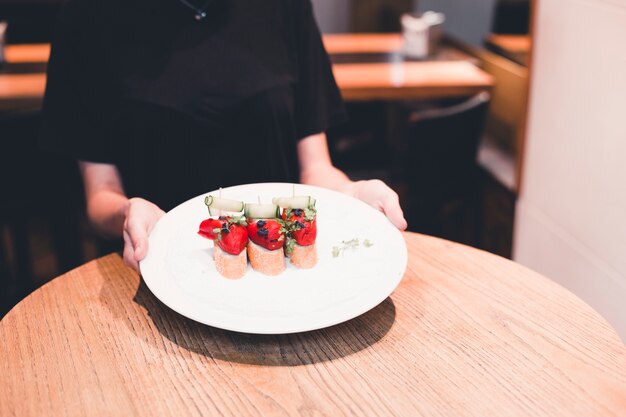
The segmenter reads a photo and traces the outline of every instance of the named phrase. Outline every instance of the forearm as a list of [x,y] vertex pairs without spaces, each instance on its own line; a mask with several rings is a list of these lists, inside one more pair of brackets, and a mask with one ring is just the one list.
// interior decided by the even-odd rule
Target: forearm
[[300,165],[300,183],[318,186],[331,189],[353,195],[352,188],[355,183],[350,180],[345,173],[333,166],[330,158],[326,140],[326,136],[322,133],[305,138],[300,141],[298,147],[298,154]]
[[124,194],[109,190],[101,190],[92,194],[87,201],[87,212],[90,223],[96,232],[104,237],[111,238],[121,238],[129,200]]
[[124,250],[123,254],[125,263],[137,271],[140,269],[138,263],[146,256],[148,249],[148,235],[154,226],[164,213],[158,206],[141,198],[127,198],[123,188],[121,178],[116,166],[112,164],[79,161],[79,166],[83,180],[86,197],[88,217],[93,227],[97,232],[106,237],[124,237]]
[[300,164],[300,181],[305,184],[313,185],[331,189],[347,194],[366,202],[375,208],[385,213],[392,223],[401,230],[406,229],[407,224],[400,206],[398,195],[381,180],[351,181],[345,173],[333,166],[330,158],[325,134],[322,133],[301,139],[298,145],[298,156]]
[[105,237],[113,238],[122,236],[124,222],[127,214],[129,201],[123,189],[121,179],[117,169],[113,164],[108,164],[80,161],[79,166],[83,180],[86,198],[87,212],[89,220],[95,231]]
[[354,182],[349,179],[346,174],[329,163],[322,163],[318,164],[311,164],[301,171],[300,182],[304,184],[313,185],[331,189],[348,194],[352,194],[352,189]]

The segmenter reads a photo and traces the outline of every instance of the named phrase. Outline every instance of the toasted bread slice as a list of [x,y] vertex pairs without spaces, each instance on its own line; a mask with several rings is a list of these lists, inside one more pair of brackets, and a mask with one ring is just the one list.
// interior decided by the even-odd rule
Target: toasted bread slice
[[313,268],[317,262],[316,244],[306,246],[302,246],[295,243],[290,258],[290,262],[298,268],[307,269]]
[[247,255],[245,249],[238,255],[233,255],[224,251],[216,244],[214,248],[214,260],[217,271],[226,278],[235,279],[241,278],[245,275],[247,267]]
[[253,269],[266,275],[274,276],[282,273],[285,269],[284,253],[282,248],[275,250],[269,250],[249,240],[247,247],[250,262]]

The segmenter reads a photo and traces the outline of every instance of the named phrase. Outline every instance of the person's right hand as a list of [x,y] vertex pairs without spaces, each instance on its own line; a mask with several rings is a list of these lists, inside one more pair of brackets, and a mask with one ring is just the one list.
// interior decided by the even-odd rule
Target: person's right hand
[[148,249],[148,236],[158,220],[166,213],[157,206],[146,200],[139,198],[132,198],[128,200],[126,208],[126,213],[123,230],[124,245],[123,256],[125,264],[139,272],[139,262],[146,256]]

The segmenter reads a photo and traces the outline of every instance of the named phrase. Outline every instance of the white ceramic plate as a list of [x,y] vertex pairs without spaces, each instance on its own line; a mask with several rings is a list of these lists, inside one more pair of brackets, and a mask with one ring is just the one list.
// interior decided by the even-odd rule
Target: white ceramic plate
[[[385,300],[400,283],[407,265],[407,249],[402,235],[383,214],[360,201],[340,193],[312,186],[296,185],[296,195],[310,195],[317,199],[318,223],[317,249],[319,261],[314,269],[300,270],[287,263],[287,270],[279,276],[269,277],[256,272],[249,265],[246,275],[238,280],[228,280],[215,271],[213,256],[213,242],[198,235],[198,225],[209,215],[203,201],[207,193],[187,201],[166,214],[156,225],[149,238],[149,253],[140,266],[144,280],[156,297],[173,310],[196,321],[227,330],[260,334],[282,334],[314,330],[343,322],[363,314]],[[247,201],[257,201],[257,195],[264,202],[269,202],[273,196],[287,196],[292,194],[292,184],[268,183],[244,185],[223,189],[221,197]],[[367,248],[362,244],[334,258],[332,251],[334,246],[342,246],[342,241],[355,239],[372,241],[373,245]]]

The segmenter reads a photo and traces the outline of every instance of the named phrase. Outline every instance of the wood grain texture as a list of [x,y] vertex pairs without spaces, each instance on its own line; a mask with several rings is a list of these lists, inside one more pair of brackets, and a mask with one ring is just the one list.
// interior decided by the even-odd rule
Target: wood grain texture
[[0,323],[0,416],[9,416],[189,415],[278,416],[458,416],[617,416],[626,414],[626,349],[613,329],[598,314],[572,294],[547,279],[503,258],[439,239],[405,233],[409,254],[408,270],[400,286],[385,302],[361,317],[327,329],[294,335],[260,336],[228,332],[195,323],[171,311],[152,296],[135,273],[124,267],[119,255],[111,255],[85,265],[45,285],[20,303]]
[[361,64],[334,64],[333,69],[334,75],[344,99],[350,101],[375,100],[419,99],[433,99],[469,96],[492,87],[492,77],[469,62],[457,61],[444,62],[438,61],[425,61],[423,62],[373,63]]

